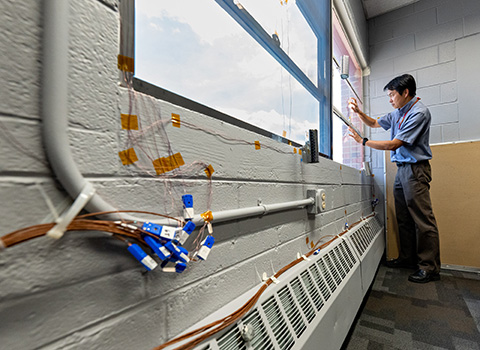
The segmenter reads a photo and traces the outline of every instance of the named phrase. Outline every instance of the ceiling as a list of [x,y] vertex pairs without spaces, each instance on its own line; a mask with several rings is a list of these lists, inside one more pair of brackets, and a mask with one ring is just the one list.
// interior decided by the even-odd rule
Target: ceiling
[[366,18],[369,19],[374,17],[397,9],[411,4],[420,0],[361,0],[362,2]]

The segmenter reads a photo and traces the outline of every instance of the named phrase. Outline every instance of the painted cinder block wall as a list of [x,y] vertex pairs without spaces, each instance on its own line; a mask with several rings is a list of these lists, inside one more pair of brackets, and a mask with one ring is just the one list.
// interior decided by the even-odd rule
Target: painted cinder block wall
[[[309,188],[324,188],[327,194],[327,211],[312,218],[303,209],[214,225],[214,232],[217,242],[207,261],[193,264],[182,275],[161,273],[158,269],[148,273],[127,253],[125,245],[98,232],[68,233],[59,241],[39,238],[0,252],[0,329],[1,349],[149,349],[166,341],[260,282],[259,275],[265,272],[270,275],[296,258],[297,252],[306,253],[306,237],[311,241],[342,232],[346,221],[350,224],[371,213],[371,179],[358,171],[324,159],[317,164],[303,164],[293,148],[213,118],[138,94],[134,98],[166,119],[173,113],[179,114],[182,120],[231,137],[272,147],[258,150],[251,144],[229,142],[203,131],[166,125],[165,129],[174,152],[181,152],[187,165],[199,160],[215,168],[210,198],[208,180],[203,172],[188,174],[166,181],[122,165],[118,156],[124,145],[126,136],[120,125],[120,114],[129,112],[130,94],[119,83],[117,64],[119,41],[119,14],[117,1],[84,0],[69,2],[68,130],[71,152],[81,172],[95,187],[98,193],[113,206],[122,209],[148,210],[175,216],[182,215],[181,194],[193,193],[195,212],[207,211],[207,201],[211,198],[211,210],[216,211],[255,206],[260,199],[265,204],[304,199]],[[0,223],[0,235],[31,225],[52,221],[73,202],[53,174],[45,154],[41,134],[41,94],[43,14],[41,1],[2,2],[0,14],[0,48],[3,58],[0,69],[4,82],[0,88]],[[137,109],[139,116],[153,112]],[[166,156],[166,150],[160,147],[159,156]]]
[[[459,100],[458,87],[467,83],[458,73],[465,67],[459,66],[461,58],[457,48],[459,40],[480,34],[480,0],[422,0],[405,7],[369,20],[370,62],[371,73],[369,77],[370,101],[370,112],[373,117],[378,117],[392,111],[383,88],[392,77],[406,73],[412,74],[417,80],[417,94],[432,112],[431,144],[450,142],[478,140],[480,135],[476,129],[478,124],[474,109],[467,113],[460,113],[463,106]],[[372,131],[374,139],[388,139],[390,133],[378,128]],[[373,152],[374,162],[380,165],[383,161],[383,152]],[[471,54],[478,52],[478,48],[472,48]],[[477,67],[470,67],[475,72]]]

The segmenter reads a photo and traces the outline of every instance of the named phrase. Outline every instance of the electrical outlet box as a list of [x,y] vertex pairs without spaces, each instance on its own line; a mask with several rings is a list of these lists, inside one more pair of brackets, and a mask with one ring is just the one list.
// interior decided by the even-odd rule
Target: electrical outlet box
[[326,209],[326,200],[327,198],[325,190],[321,189],[316,189],[318,190],[307,190],[307,198],[314,198],[314,203],[311,205],[307,206],[307,213],[310,214],[318,214],[325,211]]

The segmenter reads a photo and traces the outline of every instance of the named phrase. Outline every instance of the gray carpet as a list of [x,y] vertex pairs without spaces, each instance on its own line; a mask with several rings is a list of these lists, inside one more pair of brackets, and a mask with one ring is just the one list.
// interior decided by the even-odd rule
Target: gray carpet
[[433,349],[480,350],[480,274],[451,271],[441,271],[441,280],[422,284],[413,283],[408,281],[408,275],[414,271],[405,269],[394,269],[380,266],[371,290],[342,349],[347,350]]

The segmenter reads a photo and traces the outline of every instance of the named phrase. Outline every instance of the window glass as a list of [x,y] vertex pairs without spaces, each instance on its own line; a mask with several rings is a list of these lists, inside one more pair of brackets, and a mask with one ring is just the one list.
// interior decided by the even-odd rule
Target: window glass
[[[264,49],[223,10],[216,2],[209,0],[188,0],[176,1],[136,0],[136,30],[135,75],[141,79],[279,135],[303,144],[305,139],[305,131],[309,129],[318,129],[319,103]],[[288,26],[296,28],[299,12],[296,6],[283,7],[279,4],[280,12],[286,16],[284,20],[279,18],[280,27],[276,27],[279,35],[283,37],[282,48],[287,47],[309,77],[316,76],[316,44],[310,48],[311,54],[307,53],[306,46],[291,43],[304,33],[306,23],[297,26],[303,29],[298,31],[289,30]],[[264,8],[246,2],[245,7],[251,6],[256,15],[260,16]],[[263,18],[268,18],[268,12],[263,14]]]
[[[332,74],[332,103],[360,132],[364,133],[364,127],[359,117],[348,109],[348,100],[354,97],[362,110],[363,104],[362,100],[363,96],[362,71],[338,19],[334,13],[332,16],[333,58],[334,58]],[[348,136],[349,132],[347,127],[339,118],[333,117],[333,159],[338,162],[359,169],[363,168],[364,150],[362,145],[355,142],[352,138]],[[341,64],[343,54],[349,56],[349,79],[341,79],[338,64]]]
[[317,86],[317,39],[315,35],[298,8],[294,0],[286,1],[269,1],[247,0],[241,0],[242,5],[257,21],[268,34],[277,34],[279,38],[281,47],[313,83]]

